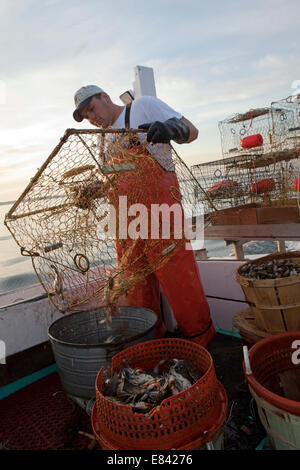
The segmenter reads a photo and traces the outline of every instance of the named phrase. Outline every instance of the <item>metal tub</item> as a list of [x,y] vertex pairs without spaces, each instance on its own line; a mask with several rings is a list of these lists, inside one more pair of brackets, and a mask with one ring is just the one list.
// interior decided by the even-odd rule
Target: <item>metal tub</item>
[[[135,344],[154,339],[156,335],[157,315],[151,310],[139,307],[124,306],[119,308],[119,314],[112,318],[111,328],[107,327],[106,323],[101,323],[105,318],[105,306],[95,310],[72,313],[55,321],[49,328],[48,334],[62,383],[67,394],[89,400],[95,396],[95,382],[96,376],[102,366],[110,364],[112,356],[124,349]],[[113,343],[104,343],[112,335],[121,334],[127,338]]]

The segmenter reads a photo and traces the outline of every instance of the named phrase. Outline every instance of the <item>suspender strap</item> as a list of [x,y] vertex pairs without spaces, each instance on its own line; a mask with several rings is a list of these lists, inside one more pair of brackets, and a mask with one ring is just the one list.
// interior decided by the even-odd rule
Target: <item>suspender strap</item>
[[130,127],[130,115],[131,103],[130,103],[126,105],[125,116],[125,128],[127,131]]
[[[128,130],[130,129],[130,117],[131,103],[130,103],[126,105],[125,116],[125,129]],[[129,140],[129,147],[135,147],[141,144],[137,136],[132,136]]]

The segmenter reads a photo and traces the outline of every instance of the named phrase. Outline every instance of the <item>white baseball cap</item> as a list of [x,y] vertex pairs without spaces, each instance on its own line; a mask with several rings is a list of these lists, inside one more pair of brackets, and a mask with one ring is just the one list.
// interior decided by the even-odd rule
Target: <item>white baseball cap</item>
[[98,94],[104,91],[104,90],[99,87],[95,85],[89,85],[81,87],[79,90],[76,91],[74,98],[76,108],[73,114],[74,119],[78,122],[80,122],[84,119],[81,115],[80,110],[87,105],[88,105],[94,95]]

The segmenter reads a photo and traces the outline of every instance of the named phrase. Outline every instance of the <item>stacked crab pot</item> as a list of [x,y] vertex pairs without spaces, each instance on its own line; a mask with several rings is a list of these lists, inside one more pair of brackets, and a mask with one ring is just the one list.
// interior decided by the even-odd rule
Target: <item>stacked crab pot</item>
[[[136,345],[126,349],[113,357],[111,368],[102,367],[98,374],[96,381],[96,400],[92,415],[92,424],[95,435],[103,448],[113,450],[198,449],[210,442],[214,442],[214,438],[219,435],[225,420],[227,409],[227,398],[224,388],[217,379],[212,359],[207,350],[198,344],[189,341],[174,338],[150,341]],[[127,368],[127,374],[133,374],[144,371],[141,375],[144,383],[152,384],[145,391],[145,397],[128,397],[127,403],[122,403],[119,396],[124,396],[124,381],[126,377],[124,373],[125,364]],[[159,366],[163,366],[167,362],[171,363],[168,373],[162,375],[156,380],[148,373]],[[190,364],[189,373],[194,380],[190,382],[178,373],[176,365]],[[107,383],[116,391],[116,385],[112,381],[113,376],[118,383],[118,396],[114,399],[107,395]],[[160,393],[155,396],[163,399],[152,403],[147,402],[146,396],[149,391],[154,389]],[[164,398],[166,392],[169,387],[168,397]]]

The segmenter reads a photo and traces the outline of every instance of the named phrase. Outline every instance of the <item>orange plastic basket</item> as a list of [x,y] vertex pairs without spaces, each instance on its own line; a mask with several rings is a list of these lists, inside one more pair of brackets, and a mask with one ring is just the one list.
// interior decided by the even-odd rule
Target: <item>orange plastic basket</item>
[[296,332],[288,332],[271,336],[256,343],[249,351],[249,356],[252,374],[246,376],[248,383],[257,395],[276,407],[300,417],[300,402],[285,398],[273,392],[268,388],[270,383],[275,380],[280,373],[293,369],[300,370],[300,365],[297,360],[293,360],[294,354],[296,359],[300,356],[293,345],[294,341],[298,341],[298,349],[300,346],[300,331]]
[[[209,442],[212,441],[215,435],[222,430],[221,428],[224,424],[227,412],[227,396],[224,388],[221,383],[219,383],[221,403],[222,403],[222,411],[218,419],[208,433],[205,434],[205,436],[201,435],[201,437],[191,442],[187,443],[181,447],[176,449],[173,446],[172,449],[179,450],[200,450],[203,446],[205,450],[206,449],[204,445]],[[91,417],[91,421],[93,432],[101,447],[105,450],[124,450],[114,446],[106,440],[104,438],[100,433],[99,425],[99,421],[97,417],[97,413],[96,404],[94,404],[92,411]]]
[[184,340],[173,338],[145,342],[126,349],[112,358],[111,373],[123,366],[122,361],[123,357],[131,367],[141,367],[149,371],[161,360],[167,358],[174,358],[191,361],[203,375],[198,381],[185,391],[164,400],[159,407],[152,411],[150,416],[132,411],[130,406],[115,403],[109,400],[103,395],[104,385],[104,367],[99,371],[96,381],[96,410],[94,427],[97,431],[98,438],[102,439],[105,448],[111,448],[123,450],[170,449],[181,448],[194,441],[201,443],[210,441],[213,434],[217,432],[224,422],[227,411],[227,397],[223,388],[217,379],[212,359],[208,351],[198,344]]

